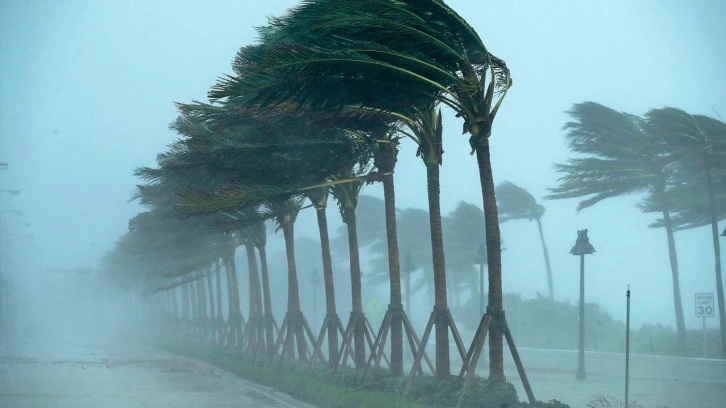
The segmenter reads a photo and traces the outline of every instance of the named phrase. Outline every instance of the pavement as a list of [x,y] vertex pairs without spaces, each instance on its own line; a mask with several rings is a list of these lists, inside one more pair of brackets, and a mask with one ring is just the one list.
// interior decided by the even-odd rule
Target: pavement
[[210,365],[164,352],[133,342],[114,343],[97,339],[57,339],[40,344],[27,344],[7,350],[0,356],[0,408],[134,408],[138,407],[169,408],[215,407],[222,408],[314,408],[273,389],[246,381]]
[[[726,408],[726,361],[722,360],[634,354],[630,357],[629,384],[629,402],[644,408]],[[619,353],[585,352],[586,380],[575,379],[578,358],[576,350],[548,350],[521,348],[519,350],[530,383],[536,399],[546,401],[554,399],[567,403],[573,408],[587,407],[589,402],[600,396],[608,396],[623,401],[625,394],[625,354]],[[523,386],[512,360],[508,358],[505,362],[505,369],[508,380],[516,387],[521,400],[527,399]]]

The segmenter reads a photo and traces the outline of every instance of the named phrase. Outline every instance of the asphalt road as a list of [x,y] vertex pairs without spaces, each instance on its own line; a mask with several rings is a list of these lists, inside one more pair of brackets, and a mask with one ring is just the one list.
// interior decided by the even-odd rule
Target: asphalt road
[[[726,361],[722,360],[673,357],[635,354],[630,357],[629,401],[636,403],[638,407],[651,408],[726,408]],[[573,350],[543,350],[526,348],[519,350],[536,398],[542,400],[557,399],[570,405],[574,408],[584,407],[597,396],[602,395],[624,400],[625,388],[625,357],[623,353],[607,353],[587,352],[585,362],[587,380],[574,379],[577,368],[577,352]],[[510,359],[505,364],[508,379],[517,388],[520,399],[526,398],[521,381],[513,363]]]
[[82,342],[55,342],[53,348],[27,345],[0,356],[0,407],[15,408],[134,408],[138,407],[169,408],[205,407],[226,408],[313,408],[277,391],[246,381],[207,364],[169,354],[147,347],[130,343],[120,345],[86,339]]

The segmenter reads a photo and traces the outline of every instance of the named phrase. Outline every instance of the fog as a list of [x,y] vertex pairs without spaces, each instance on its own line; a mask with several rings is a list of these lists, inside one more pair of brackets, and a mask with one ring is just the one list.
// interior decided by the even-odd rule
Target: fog
[[[8,165],[0,174],[0,190],[17,190],[19,194],[0,193],[0,220],[3,229],[2,272],[12,284],[17,301],[17,318],[40,338],[44,332],[129,332],[131,312],[122,307],[131,295],[90,283],[84,293],[73,282],[100,279],[100,259],[128,229],[128,220],[145,209],[130,199],[135,185],[143,183],[131,174],[139,166],[156,166],[156,156],[178,137],[167,125],[177,117],[174,102],[206,101],[206,93],[220,76],[231,73],[230,63],[238,49],[257,40],[254,28],[298,3],[292,0],[183,2],[168,1],[9,1],[0,2],[0,162]],[[725,2],[716,1],[505,1],[453,0],[446,1],[476,29],[491,52],[505,60],[515,82],[503,103],[492,132],[492,163],[495,183],[510,181],[530,191],[547,210],[542,220],[551,258],[556,299],[576,304],[579,296],[579,258],[568,254],[580,229],[587,228],[596,252],[586,258],[586,301],[598,304],[616,320],[625,321],[625,290],[632,289],[632,325],[657,324],[675,327],[671,276],[664,230],[647,228],[656,217],[635,207],[642,194],[612,198],[578,213],[576,200],[546,200],[542,197],[558,182],[553,163],[564,163],[570,156],[562,129],[572,104],[592,100],[616,110],[641,115],[651,109],[669,106],[721,119],[726,118],[726,47]],[[530,299],[547,294],[547,281],[535,222],[512,221],[501,224],[503,291]],[[442,215],[450,214],[461,200],[482,207],[478,172],[459,118],[445,111],[441,199]],[[713,253],[709,226],[675,233],[686,327],[700,330],[702,322],[694,313],[694,293],[716,292]],[[426,173],[413,143],[403,140],[396,170],[396,207],[426,209]],[[311,323],[319,325],[325,312],[321,285],[317,302],[309,295],[311,270],[320,270],[319,252],[312,250],[298,252],[302,302]],[[283,233],[268,228],[275,302],[276,316],[284,313],[285,278]],[[319,240],[314,211],[303,210],[295,227],[298,240]],[[335,271],[340,316],[350,312],[348,270]],[[363,294],[369,313],[374,312],[370,298],[387,305],[387,285],[364,285]],[[422,331],[431,306],[422,294],[417,299],[416,329]],[[328,208],[331,236],[341,224],[338,209],[331,203]],[[381,185],[366,185],[362,194],[383,198]],[[244,294],[244,251],[238,250],[240,277]],[[363,274],[371,273],[370,254],[363,249]],[[708,328],[718,328],[718,318],[709,318]],[[472,243],[472,259],[479,244]]]

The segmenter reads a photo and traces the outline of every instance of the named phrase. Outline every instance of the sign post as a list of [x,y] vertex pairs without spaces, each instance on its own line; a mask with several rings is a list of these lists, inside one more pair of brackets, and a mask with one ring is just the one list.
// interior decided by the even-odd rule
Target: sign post
[[706,317],[714,317],[714,293],[695,293],[695,307],[696,317],[702,317],[702,330],[703,334],[702,349],[702,357],[706,357],[707,342],[706,329]]

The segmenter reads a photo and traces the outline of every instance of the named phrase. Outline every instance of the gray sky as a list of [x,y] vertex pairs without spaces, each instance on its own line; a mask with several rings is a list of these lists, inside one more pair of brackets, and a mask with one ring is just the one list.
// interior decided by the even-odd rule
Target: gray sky
[[[25,1],[5,0],[0,5],[0,160],[11,166],[0,174],[0,188],[21,190],[19,197],[0,196],[0,209],[23,210],[22,219],[5,213],[5,223],[30,222],[34,238],[11,241],[16,256],[10,261],[25,274],[42,279],[48,267],[93,266],[127,228],[127,221],[141,209],[127,200],[137,180],[131,174],[135,167],[155,165],[155,155],[176,138],[167,125],[176,117],[173,101],[203,100],[217,77],[227,72],[237,49],[255,40],[254,26],[264,25],[266,16],[280,14],[296,1]],[[637,115],[667,105],[698,114],[726,116],[726,48],[725,1],[505,1],[453,0],[447,2],[470,22],[493,53],[507,61],[515,81],[495,123],[492,144],[495,181],[510,180],[540,197],[557,182],[552,163],[566,161],[568,154],[561,129],[571,104],[590,100]],[[551,252],[557,298],[577,301],[578,259],[568,254],[579,228],[588,228],[597,253],[587,258],[587,300],[600,303],[617,318],[624,318],[626,284],[633,286],[634,322],[650,321],[673,325],[673,311],[665,232],[646,228],[653,216],[642,214],[633,206],[638,197],[613,199],[577,214],[575,201],[542,202],[549,209],[543,220]],[[535,224],[522,221],[501,225],[506,248],[503,261],[505,292],[546,293],[546,280]],[[481,206],[477,169],[459,121],[449,115],[445,119],[445,152],[442,173],[442,210],[448,214],[461,199]],[[677,233],[685,314],[689,327],[701,324],[693,315],[693,292],[715,292],[712,247],[707,229]],[[399,158],[396,181],[398,206],[425,208],[425,170],[410,144],[405,144]],[[297,232],[315,236],[314,226],[306,214]],[[380,187],[370,187],[363,193],[382,196]],[[10,235],[27,234],[16,225]]]

